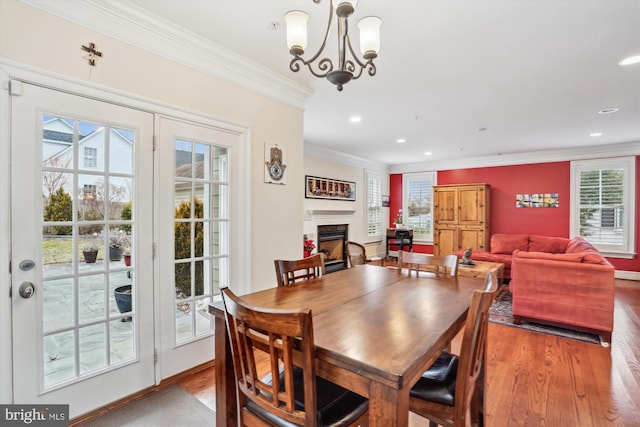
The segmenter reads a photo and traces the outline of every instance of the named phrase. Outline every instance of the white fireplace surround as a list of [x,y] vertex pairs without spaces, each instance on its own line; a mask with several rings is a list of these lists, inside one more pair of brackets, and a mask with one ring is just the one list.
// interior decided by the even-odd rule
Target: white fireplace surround
[[332,210],[324,209],[318,210],[310,210],[306,211],[307,215],[305,217],[303,228],[303,232],[308,238],[317,242],[317,230],[318,226],[327,225],[336,225],[347,224],[351,230],[353,225],[355,210],[340,210],[334,209]]

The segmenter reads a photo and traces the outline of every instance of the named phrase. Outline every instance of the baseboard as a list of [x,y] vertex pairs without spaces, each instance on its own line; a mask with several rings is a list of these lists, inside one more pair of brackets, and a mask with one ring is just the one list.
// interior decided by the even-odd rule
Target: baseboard
[[630,271],[617,270],[616,269],[614,278],[618,279],[631,280],[640,281],[640,272]]

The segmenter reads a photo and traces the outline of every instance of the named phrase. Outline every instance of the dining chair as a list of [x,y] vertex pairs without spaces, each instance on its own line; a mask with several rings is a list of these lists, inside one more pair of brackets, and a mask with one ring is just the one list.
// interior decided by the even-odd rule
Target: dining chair
[[[315,349],[311,309],[270,309],[253,306],[245,302],[228,288],[221,289],[236,378],[237,393],[241,410],[240,417],[243,426],[303,425],[308,426],[346,426],[365,425],[368,421],[368,400],[333,383],[316,376],[315,365]],[[256,360],[265,360],[269,363],[256,364]],[[268,371],[260,380],[261,371]]]
[[323,253],[317,253],[309,257],[297,260],[274,260],[278,286],[292,285],[299,281],[312,279],[326,274],[324,255]]
[[459,357],[444,350],[438,358],[410,390],[410,411],[428,419],[430,427],[438,425],[458,427],[465,427],[469,413],[471,425],[484,425],[479,402],[479,392],[483,385],[478,379],[483,371],[489,309],[494,298],[498,283],[497,274],[493,272],[487,274],[484,289],[474,292],[466,320]]
[[409,277],[414,270],[417,276],[420,271],[425,271],[452,276],[457,276],[458,259],[456,255],[452,254],[444,256],[440,256],[428,254],[410,252],[402,251],[398,251],[398,272],[400,273],[405,263],[407,266]]
[[376,262],[382,265],[382,258],[377,256],[373,257],[367,257],[364,245],[356,242],[350,241],[346,241],[345,246],[346,244],[347,256],[351,267],[358,265],[363,265],[363,264]]

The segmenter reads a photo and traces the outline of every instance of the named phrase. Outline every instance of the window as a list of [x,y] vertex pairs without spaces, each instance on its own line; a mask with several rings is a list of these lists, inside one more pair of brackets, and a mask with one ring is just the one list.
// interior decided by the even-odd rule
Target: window
[[632,257],[635,248],[634,233],[635,215],[634,209],[635,203],[635,159],[631,157],[582,161],[572,162],[571,183],[572,192],[571,209],[571,228],[573,236],[582,236],[606,255],[620,257]]
[[433,186],[436,185],[436,172],[412,174],[404,174],[403,179],[403,214],[404,224],[414,231],[414,241],[433,242]]
[[90,168],[94,169],[97,168],[97,150],[96,148],[88,147],[84,147],[84,168]]
[[381,238],[382,234],[382,217],[381,194],[381,177],[378,175],[373,173],[367,172],[367,237],[372,238]]

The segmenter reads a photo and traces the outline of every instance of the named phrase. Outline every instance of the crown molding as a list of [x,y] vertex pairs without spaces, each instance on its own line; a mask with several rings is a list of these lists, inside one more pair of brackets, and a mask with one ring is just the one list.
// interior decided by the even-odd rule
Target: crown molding
[[304,156],[308,155],[347,165],[384,173],[390,173],[390,166],[387,164],[373,161],[349,154],[310,143],[304,143]]
[[305,100],[313,92],[310,88],[278,74],[259,64],[211,42],[183,28],[178,28],[160,17],[152,15],[127,0],[67,0],[61,1],[39,0],[20,0],[21,2],[77,24],[88,28],[204,73],[284,103],[299,109],[303,109]]
[[397,165],[390,166],[389,173],[395,174],[416,172],[460,169],[528,164],[603,158],[608,158],[635,155],[640,155],[640,141],[606,145],[576,147],[572,148],[524,153],[445,160]]

